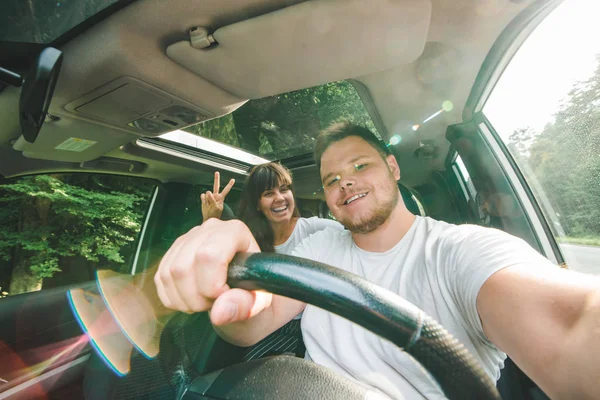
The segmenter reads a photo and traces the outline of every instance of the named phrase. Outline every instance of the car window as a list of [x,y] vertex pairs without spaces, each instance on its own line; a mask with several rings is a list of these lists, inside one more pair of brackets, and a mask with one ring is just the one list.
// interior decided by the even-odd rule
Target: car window
[[423,216],[427,216],[426,212],[420,200],[413,194],[411,196],[412,199],[415,203],[416,204],[419,211],[419,215],[425,217]]
[[[373,122],[354,86],[349,81],[339,81],[283,94],[249,101],[231,114],[186,128],[184,131],[242,150],[260,158],[254,161],[233,153],[226,149],[220,150],[215,148],[211,151],[220,151],[225,155],[254,164],[312,153],[315,138],[318,133],[335,121],[343,119],[365,126],[378,135]],[[162,139],[189,145],[190,139],[183,141],[184,137],[179,139],[171,133],[160,136]],[[212,150],[204,145],[205,150]]]
[[454,161],[451,164],[452,170],[460,186],[460,191],[464,197],[471,214],[475,218],[475,222],[481,225],[490,226],[491,222],[490,216],[487,212],[488,205],[481,192],[478,192],[465,164],[461,156],[457,154]]
[[70,1],[58,0],[54,1],[36,0],[3,0],[0,4],[0,37],[5,41],[48,43],[57,38],[64,33],[106,8],[120,0],[94,0]]
[[536,199],[557,241],[569,268],[600,275],[600,40],[600,24],[596,23],[600,11],[600,3],[595,0],[567,0],[551,13],[532,33],[519,50],[504,72],[483,109],[484,113],[508,149]]
[[457,155],[454,162],[452,164],[452,168],[461,186],[462,192],[466,200],[475,199],[477,192],[475,188],[469,173],[460,155]]
[[130,272],[138,239],[149,202],[156,186],[152,181],[130,177],[90,174],[49,174],[23,177],[0,183],[0,293],[2,297],[93,280],[96,268],[108,268],[125,273]]

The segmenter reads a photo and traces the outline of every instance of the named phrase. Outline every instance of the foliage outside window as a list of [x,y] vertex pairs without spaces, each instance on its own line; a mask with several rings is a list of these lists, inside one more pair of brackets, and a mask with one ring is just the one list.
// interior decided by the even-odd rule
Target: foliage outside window
[[362,125],[377,133],[372,121],[353,85],[347,81],[340,81],[302,90],[250,101],[229,115],[187,128],[186,131],[236,147],[270,160],[282,159],[312,152],[314,140],[319,131],[325,128],[335,121],[346,120]]
[[150,197],[155,185],[149,181],[119,176],[84,174],[56,174],[23,177],[0,185],[0,292],[3,296],[16,294],[90,280],[94,278],[94,271],[98,268],[109,268],[122,272],[129,272],[130,261]]
[[3,0],[0,4],[0,38],[4,41],[43,43],[49,43],[82,22],[101,11],[119,0],[56,0],[52,1],[42,0]]

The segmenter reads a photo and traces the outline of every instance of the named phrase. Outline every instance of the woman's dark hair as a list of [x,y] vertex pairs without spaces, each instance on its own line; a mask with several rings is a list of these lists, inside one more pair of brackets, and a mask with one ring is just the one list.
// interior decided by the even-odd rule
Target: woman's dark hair
[[[259,201],[263,192],[283,185],[287,185],[294,195],[291,172],[281,164],[274,162],[254,166],[245,181],[244,189],[240,198],[237,215],[250,229],[262,252],[274,252],[274,232],[269,222],[265,216],[258,208]],[[300,216],[294,196],[294,206],[293,217],[299,217]]]

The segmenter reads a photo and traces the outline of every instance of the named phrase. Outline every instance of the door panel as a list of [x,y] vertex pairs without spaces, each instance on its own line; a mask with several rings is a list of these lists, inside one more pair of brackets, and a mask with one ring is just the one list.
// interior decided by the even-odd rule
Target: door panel
[[[0,352],[0,378],[8,382],[0,385],[0,393],[26,381],[37,377],[44,373],[73,361],[87,354],[91,351],[87,338],[82,332],[69,305],[66,293],[69,288],[56,288],[2,299],[0,306],[0,336],[2,340],[2,348]],[[93,287],[96,283],[91,282],[78,286],[85,288]]]

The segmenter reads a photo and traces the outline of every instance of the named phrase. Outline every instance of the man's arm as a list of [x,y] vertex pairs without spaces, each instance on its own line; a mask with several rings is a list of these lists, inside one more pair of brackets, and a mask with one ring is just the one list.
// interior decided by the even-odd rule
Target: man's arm
[[505,268],[492,275],[482,286],[477,297],[477,307],[486,336],[503,351],[552,398],[585,399],[597,398],[600,394],[600,379],[598,375],[600,368],[600,278],[552,267],[522,264]]
[[[270,307],[265,309],[255,316],[247,320],[227,324],[219,326],[213,325],[217,333],[225,340],[232,344],[244,347],[252,346],[285,324],[290,321],[304,309],[305,304],[282,296],[273,295]],[[239,295],[249,295],[248,291]]]
[[[235,345],[247,347],[255,344],[291,320],[305,309],[306,304],[296,300],[276,295],[272,295],[272,299],[269,307],[264,308],[262,312],[247,320],[242,318],[241,322],[230,323],[222,325],[220,320],[211,317],[215,329],[220,336],[227,341]],[[303,258],[311,259],[315,259],[315,244],[321,241],[320,233],[317,233],[305,239],[293,250],[292,255]],[[241,297],[251,296],[250,292],[240,290],[235,296],[240,296],[240,299],[235,301],[239,304],[250,304],[253,302],[249,299],[245,300]],[[236,310],[236,317],[238,312],[242,314],[250,312],[252,310]],[[234,289],[229,292],[235,292],[239,289]]]
[[255,343],[291,319],[302,310],[304,304],[283,298],[261,291],[250,291],[229,288],[226,282],[229,264],[237,252],[259,252],[259,248],[247,226],[237,219],[225,222],[212,218],[200,226],[194,228],[176,240],[162,259],[154,278],[158,294],[165,307],[188,313],[210,311],[211,322],[228,341],[242,345]]

